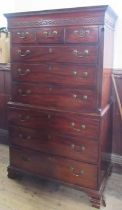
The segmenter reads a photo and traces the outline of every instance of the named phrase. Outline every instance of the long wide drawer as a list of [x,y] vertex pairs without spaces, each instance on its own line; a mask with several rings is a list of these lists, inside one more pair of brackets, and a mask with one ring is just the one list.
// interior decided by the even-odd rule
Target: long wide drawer
[[58,62],[77,63],[93,63],[93,64],[97,63],[98,47],[96,46],[86,45],[73,44],[75,45],[57,45],[39,46],[13,46],[12,51],[12,60],[15,61],[20,61],[25,62],[23,61],[30,62],[41,62],[45,61]]
[[79,88],[70,88],[65,86],[61,86],[52,84],[37,84],[39,85],[25,83],[21,84],[22,83],[16,83],[12,85],[12,101],[19,102],[26,104],[28,104],[45,107],[50,108],[54,108],[63,110],[81,112],[81,110],[96,110],[97,108],[97,95],[95,91],[93,90],[87,90]]
[[89,162],[90,163],[97,163],[98,159],[98,143],[95,141],[84,138],[77,137],[73,138],[69,136],[59,136],[56,132],[54,133],[51,131],[47,131],[45,128],[45,131],[34,130],[26,128],[20,127],[13,127],[11,126],[9,130],[10,134],[11,144],[16,145],[18,145],[27,148],[33,149],[37,151],[42,151],[50,154],[54,154],[66,157],[71,159]]
[[36,109],[32,110],[28,108],[26,109],[18,109],[15,107],[11,107],[8,111],[8,117],[9,125],[13,125],[42,130],[46,130],[47,133],[52,130],[52,131],[63,134],[83,137],[90,138],[92,138],[98,140],[99,136],[99,132],[100,122],[98,117],[94,116],[89,116],[87,115],[85,116],[81,114],[77,114],[62,112],[48,111],[44,110],[38,111]]
[[57,156],[49,155],[42,153],[40,153],[24,149],[20,150],[21,149],[10,148],[10,165],[28,172],[32,172],[32,173],[46,177],[53,178],[67,183],[72,184],[78,185],[84,187],[88,187],[94,189],[97,187],[97,166],[95,165],[91,165],[86,163],[75,161]]
[[96,86],[97,74],[97,70],[95,66],[67,64],[46,63],[38,64],[12,63],[11,66],[13,80],[25,82],[47,83],[51,82],[57,84],[66,85],[68,86],[69,85],[73,87],[76,86],[89,86],[91,87]]

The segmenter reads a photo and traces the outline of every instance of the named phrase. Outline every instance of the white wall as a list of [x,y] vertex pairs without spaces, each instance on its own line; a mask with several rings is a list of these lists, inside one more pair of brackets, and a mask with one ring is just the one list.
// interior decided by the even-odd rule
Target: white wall
[[7,26],[7,22],[4,16],[3,17],[3,13],[14,12],[15,10],[14,5],[14,1],[16,0],[3,0],[0,5],[0,27],[6,26],[5,27]]
[[[122,68],[122,25],[122,0],[58,0],[34,0],[4,0],[4,6],[2,2],[2,9],[3,13],[8,12],[20,12],[25,11],[44,10],[50,9],[65,8],[74,7],[98,5],[104,5],[102,4],[110,5],[113,9],[118,15],[119,17],[116,24],[115,33],[115,39],[114,58],[114,68]],[[0,9],[0,14],[1,12],[1,7]]]
[[16,11],[20,11],[37,10],[51,9],[58,8],[62,8],[75,7],[91,5],[100,5],[107,4],[112,5],[114,9],[116,9],[121,15],[121,9],[120,5],[122,0],[58,0],[40,0],[13,0],[15,5]]

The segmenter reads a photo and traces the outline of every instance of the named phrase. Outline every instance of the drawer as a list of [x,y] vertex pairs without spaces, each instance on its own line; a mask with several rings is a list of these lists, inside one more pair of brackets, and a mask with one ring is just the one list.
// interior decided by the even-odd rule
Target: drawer
[[60,134],[67,135],[77,136],[94,139],[94,140],[98,140],[99,136],[99,127],[100,125],[99,118],[95,116],[85,116],[81,114],[66,113],[64,112],[44,111],[46,110],[41,111],[25,109],[16,109],[14,106],[13,108],[9,108],[8,113],[8,117],[9,125],[13,125],[31,128],[35,129],[46,130],[47,133],[51,131],[56,132]]
[[90,163],[97,163],[98,159],[98,143],[92,140],[91,141],[88,139],[79,137],[73,138],[69,136],[60,136],[57,134],[50,131],[47,131],[45,127],[45,131],[36,130],[28,129],[30,128],[16,127],[10,127],[10,130],[11,144],[21,146],[27,148],[33,149],[37,151],[41,151],[47,153],[58,155],[76,160],[89,162]]
[[64,28],[62,27],[43,27],[44,28],[40,28],[38,31],[37,29],[37,42],[40,43],[64,43]]
[[78,186],[93,188],[94,190],[97,186],[97,166],[81,162],[75,161],[68,159],[56,156],[44,154],[45,153],[40,153],[29,150],[23,149],[21,150],[13,148],[10,148],[10,162],[11,166],[39,175],[46,177],[53,178],[71,184],[80,185]]
[[27,84],[13,84],[12,87],[12,101],[19,102],[26,104],[29,104],[43,107],[61,109],[63,110],[81,112],[81,110],[96,110],[97,106],[97,94],[92,90],[85,90],[79,89],[69,88],[65,86],[61,86],[52,84],[35,85],[25,83]]
[[36,30],[32,29],[15,29],[11,31],[12,43],[64,43],[64,28],[62,27],[43,27],[41,28]]
[[28,64],[14,63],[11,68],[12,70],[12,74],[13,80],[25,82],[47,83],[49,83],[50,82],[65,85],[77,86],[81,86],[83,85],[88,87],[89,86],[96,86],[96,80],[97,76],[96,67],[94,66],[85,66],[69,64],[57,64],[53,63],[41,64]]
[[17,29],[19,30],[15,29],[17,30],[12,30],[11,33],[11,39],[12,43],[36,43],[36,32],[34,30],[30,29]]
[[93,27],[87,26],[78,26],[76,27],[67,27],[65,33],[65,42],[68,43],[93,43],[98,42],[98,27],[94,26]]
[[17,61],[24,62],[24,61],[29,62],[41,62],[45,61],[58,62],[80,63],[89,63],[93,64],[97,63],[98,48],[97,46],[81,45],[77,44],[79,45],[74,44],[76,45],[61,45],[35,46],[13,46],[12,51],[12,59],[13,61]]

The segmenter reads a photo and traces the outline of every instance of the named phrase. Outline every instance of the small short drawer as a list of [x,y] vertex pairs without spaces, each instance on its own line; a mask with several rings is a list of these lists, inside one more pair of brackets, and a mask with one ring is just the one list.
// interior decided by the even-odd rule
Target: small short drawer
[[55,63],[31,64],[12,63],[12,75],[13,79],[17,81],[30,82],[43,83],[47,83],[51,82],[57,84],[65,85],[74,87],[75,86],[87,86],[94,87],[96,86],[97,74],[96,67],[92,66],[77,65],[71,64],[57,64]]
[[37,42],[40,43],[64,43],[64,28],[60,27],[42,27],[44,28],[39,28],[41,29],[37,30]]
[[11,35],[12,44],[13,43],[36,43],[36,32],[33,30],[28,29],[24,30],[25,29],[21,30],[23,29],[19,29],[17,30],[12,30]]
[[96,189],[97,185],[97,167],[98,166],[85,163],[64,158],[55,156],[53,155],[49,155],[42,153],[40,153],[25,149],[20,149],[10,148],[10,166],[15,167],[41,176],[53,178],[71,184],[78,185],[84,187],[88,187],[94,189]]
[[44,107],[53,108],[71,111],[81,112],[81,110],[85,111],[96,110],[97,108],[97,94],[92,90],[83,90],[79,88],[79,89],[68,88],[64,86],[58,86],[51,84],[35,85],[29,84],[25,83],[27,84],[16,84],[12,85],[12,101],[16,102],[20,102],[25,104],[29,104]]
[[58,62],[75,63],[96,64],[98,59],[97,60],[98,54],[98,48],[97,46],[85,45],[81,45],[77,44],[73,45],[62,45],[56,44],[58,45],[37,46],[24,46],[20,47],[16,46],[12,48],[12,59],[13,61],[24,62],[48,62],[46,61],[53,62]]
[[93,43],[98,41],[98,27],[94,26],[93,27],[85,26],[80,26],[75,27],[68,27],[66,28],[65,37],[65,42],[68,43]]
[[16,109],[14,106],[13,108],[9,108],[8,115],[8,117],[9,125],[13,125],[25,127],[27,128],[38,129],[42,131],[46,130],[47,133],[51,131],[55,133],[55,132],[59,134],[76,136],[82,138],[89,138],[94,140],[98,140],[99,138],[100,128],[100,124],[99,117],[95,116],[83,116],[85,115],[79,113],[75,114],[71,113],[56,112],[43,110],[44,111],[38,111],[29,109]]
[[90,140],[86,138],[78,137],[73,138],[70,136],[60,136],[56,132],[54,133],[51,131],[45,129],[45,131],[41,131],[36,129],[32,129],[20,127],[16,127],[12,126],[9,128],[11,140],[11,144],[21,146],[27,148],[33,149],[37,151],[41,151],[46,153],[58,155],[76,160],[82,161],[86,161],[90,163],[97,163],[98,159],[98,144],[96,141]]

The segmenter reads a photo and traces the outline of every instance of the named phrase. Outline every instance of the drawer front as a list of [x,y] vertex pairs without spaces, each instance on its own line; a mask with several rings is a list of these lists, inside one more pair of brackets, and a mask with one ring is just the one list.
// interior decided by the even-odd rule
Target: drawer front
[[31,172],[35,174],[52,178],[62,181],[77,185],[86,187],[93,188],[93,189],[97,187],[97,167],[94,165],[92,165],[85,163],[75,161],[64,158],[59,157],[45,154],[42,154],[37,152],[31,151],[24,149],[22,150],[10,148],[10,164],[13,166],[26,171]]
[[23,61],[30,62],[41,62],[46,61],[59,62],[86,63],[93,63],[93,64],[97,63],[97,56],[98,52],[97,46],[92,46],[78,45],[74,44],[76,45],[55,45],[41,46],[28,46],[18,47],[16,46],[12,48],[12,60],[14,61],[18,61],[25,62]]
[[48,153],[62,156],[76,160],[85,161],[92,163],[97,163],[98,159],[98,143],[94,141],[91,141],[80,137],[74,138],[67,136],[62,136],[56,135],[56,131],[55,133],[50,132],[45,129],[45,132],[40,131],[38,130],[34,130],[26,128],[18,127],[10,127],[10,130],[11,144],[20,146]]
[[46,129],[47,134],[50,131],[60,133],[58,134],[78,136],[88,138],[92,138],[97,140],[99,137],[99,120],[97,117],[89,116],[86,117],[82,115],[78,114],[67,113],[59,112],[48,111],[38,112],[30,110],[22,109],[9,108],[8,116],[9,124],[9,125],[13,125],[31,128],[36,129],[42,129],[42,131]]
[[60,87],[52,84],[44,85],[37,85],[19,84],[15,84],[13,85],[12,86],[12,101],[39,106],[50,108],[55,108],[69,111],[74,111],[81,112],[81,110],[95,110],[97,107],[97,97],[95,92],[91,90],[87,90],[68,88],[64,86]]
[[36,32],[34,30],[30,29],[22,29],[24,30],[20,29],[18,30],[12,30],[11,33],[11,39],[12,43],[36,43]]
[[40,28],[40,30],[37,30],[37,42],[40,43],[64,43],[64,28],[62,27],[42,27],[44,28]]
[[12,30],[11,33],[12,43],[64,43],[64,28],[62,27],[44,27],[36,30],[34,29],[26,29]]
[[92,66],[86,66],[66,64],[58,64],[52,63],[54,64],[49,63],[45,64],[35,64],[29,65],[31,64],[24,64],[19,63],[15,64],[12,64],[12,68],[11,66],[12,71],[12,75],[13,79],[17,81],[43,83],[48,83],[50,82],[65,85],[77,86],[81,86],[83,85],[88,87],[89,86],[95,86],[96,84],[96,80],[97,76],[96,67]]
[[68,27],[66,28],[65,37],[65,41],[68,43],[83,43],[92,42],[90,43],[94,42],[98,42],[98,27],[80,26],[76,26],[78,27]]
[[[12,43],[65,43],[85,43],[89,42],[90,43],[94,43],[98,41],[98,27],[78,26],[76,27],[66,27],[65,29],[62,27],[43,27],[39,29],[35,30],[36,29],[13,29],[11,32]],[[65,31],[65,39],[64,36],[64,29]]]

